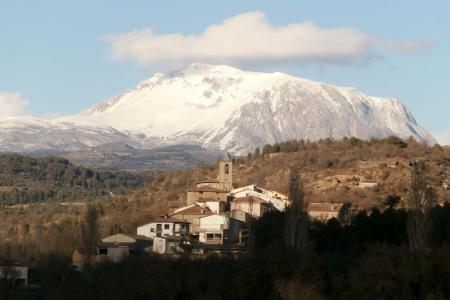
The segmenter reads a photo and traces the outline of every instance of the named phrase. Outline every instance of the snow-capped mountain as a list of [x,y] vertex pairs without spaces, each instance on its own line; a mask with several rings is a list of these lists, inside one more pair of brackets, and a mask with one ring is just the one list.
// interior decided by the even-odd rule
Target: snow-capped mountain
[[44,151],[72,151],[113,142],[121,142],[129,144],[135,143],[129,136],[107,125],[97,122],[91,122],[89,118],[72,117],[68,117],[52,119],[42,119],[29,116],[23,117],[13,117],[0,119],[0,152],[21,152]]
[[75,116],[46,120],[31,118],[0,119],[0,150],[12,150],[19,151],[44,148],[74,149],[114,142],[130,143],[147,148],[179,144],[195,144],[211,149],[223,149],[240,154],[244,154],[263,144],[278,142],[290,139],[304,139],[315,140],[328,137],[337,139],[354,136],[364,139],[394,135],[401,137],[412,136],[418,140],[435,144],[435,139],[417,123],[412,115],[401,102],[395,99],[368,96],[352,88],[344,88],[279,73],[264,73],[244,71],[224,65],[193,64],[186,69],[169,74],[157,73],[151,78],[140,83],[133,89],[105,101]]

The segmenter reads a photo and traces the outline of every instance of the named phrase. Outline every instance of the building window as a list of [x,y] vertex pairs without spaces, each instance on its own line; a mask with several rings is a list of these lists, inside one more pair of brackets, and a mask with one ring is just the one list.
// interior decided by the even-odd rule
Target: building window
[[227,163],[225,166],[225,174],[229,174],[229,166]]
[[156,229],[152,228],[151,227],[150,232],[154,232],[155,230]]
[[170,224],[164,224],[164,229],[169,229],[170,228]]
[[162,224],[157,224],[156,226],[156,230],[159,231],[163,230],[162,229]]
[[102,248],[100,249],[99,250],[99,255],[107,255],[108,251],[108,249],[106,248]]
[[214,239],[221,239],[222,238],[222,234],[214,234]]
[[206,239],[208,240],[210,240],[214,239],[214,234],[209,233],[206,235]]

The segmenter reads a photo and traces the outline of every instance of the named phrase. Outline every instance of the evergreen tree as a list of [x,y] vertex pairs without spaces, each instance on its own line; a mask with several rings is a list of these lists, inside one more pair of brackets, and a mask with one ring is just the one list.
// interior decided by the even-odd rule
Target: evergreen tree
[[284,232],[284,238],[286,245],[288,248],[297,252],[300,252],[307,246],[308,238],[309,216],[306,210],[306,204],[305,204],[303,187],[299,172],[299,168],[295,166],[296,167],[291,167],[289,179],[289,194],[290,204],[286,211],[286,216]]
[[433,189],[428,186],[426,177],[425,176],[425,169],[426,165],[421,161],[413,163],[411,171],[411,182],[409,195],[407,199],[408,217],[406,226],[408,237],[410,250],[414,252],[425,250],[427,243],[431,222],[429,217],[431,208],[436,204],[437,197]]
[[82,251],[85,257],[85,263],[89,265],[91,262],[92,256],[96,255],[96,248],[99,241],[99,235],[98,212],[95,204],[89,204],[83,221],[81,225],[81,231]]

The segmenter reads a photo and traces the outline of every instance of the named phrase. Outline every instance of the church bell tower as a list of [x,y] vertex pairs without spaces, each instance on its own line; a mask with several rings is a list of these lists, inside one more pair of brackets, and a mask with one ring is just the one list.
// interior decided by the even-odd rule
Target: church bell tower
[[226,191],[230,191],[233,189],[232,182],[232,178],[233,166],[232,162],[229,157],[228,153],[226,153],[224,157],[219,163],[219,174],[218,179],[220,183],[222,189]]

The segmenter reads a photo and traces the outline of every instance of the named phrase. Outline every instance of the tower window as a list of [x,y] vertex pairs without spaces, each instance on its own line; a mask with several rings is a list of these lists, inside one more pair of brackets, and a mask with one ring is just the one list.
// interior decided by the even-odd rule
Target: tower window
[[227,163],[225,166],[225,174],[229,174],[229,166]]

